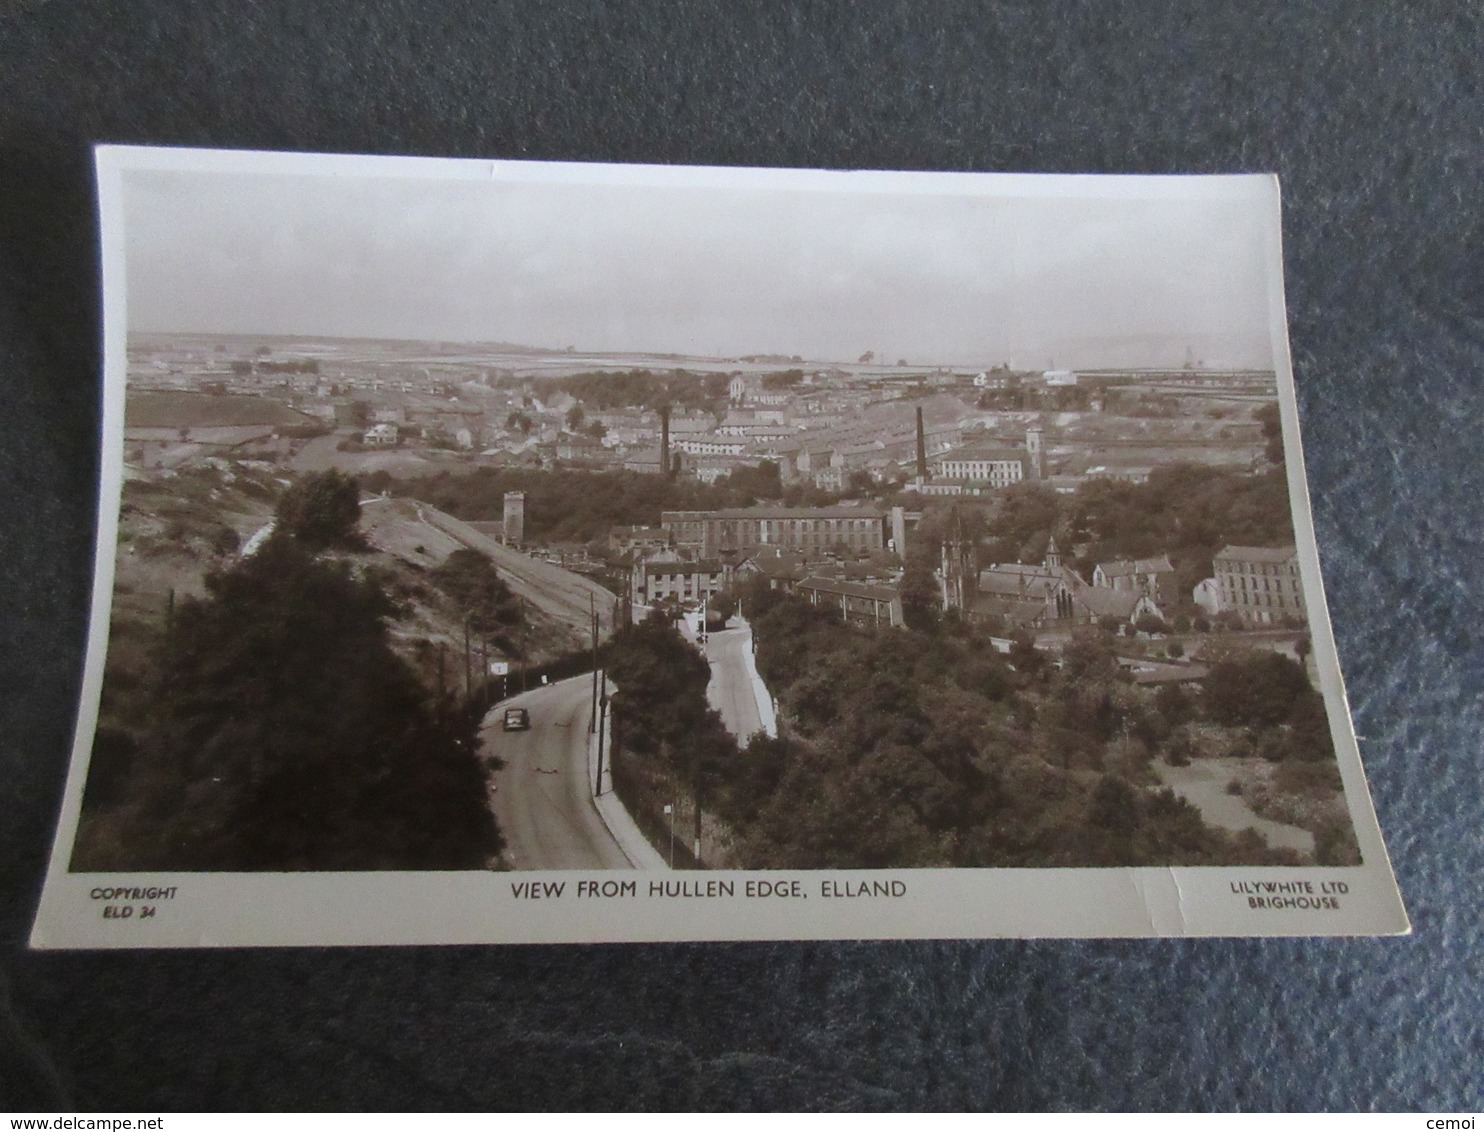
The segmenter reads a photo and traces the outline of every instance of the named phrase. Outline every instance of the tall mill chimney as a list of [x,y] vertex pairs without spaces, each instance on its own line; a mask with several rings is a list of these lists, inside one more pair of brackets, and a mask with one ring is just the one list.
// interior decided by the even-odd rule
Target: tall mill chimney
[[662,476],[669,477],[672,469],[670,451],[670,407],[666,405],[660,409],[661,427],[660,470]]
[[916,408],[916,445],[917,473],[919,478],[925,481],[928,477],[928,469],[925,444],[925,434],[923,412],[922,408],[919,404]]

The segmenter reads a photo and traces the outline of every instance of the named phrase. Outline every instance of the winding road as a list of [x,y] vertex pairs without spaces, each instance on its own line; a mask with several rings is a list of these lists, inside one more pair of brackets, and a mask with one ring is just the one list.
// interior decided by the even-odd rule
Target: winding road
[[[503,760],[504,766],[491,774],[491,805],[506,843],[505,859],[513,869],[523,871],[594,869],[629,869],[633,867],[599,814],[590,795],[588,753],[591,676],[579,676],[527,692],[497,704],[481,731],[481,750]],[[506,708],[521,707],[529,711],[531,730],[508,733],[500,727]]]
[[750,631],[740,628],[711,632],[704,648],[711,670],[711,676],[707,689],[708,702],[719,712],[724,723],[742,745],[752,734],[764,728],[743,652],[751,648],[752,637]]

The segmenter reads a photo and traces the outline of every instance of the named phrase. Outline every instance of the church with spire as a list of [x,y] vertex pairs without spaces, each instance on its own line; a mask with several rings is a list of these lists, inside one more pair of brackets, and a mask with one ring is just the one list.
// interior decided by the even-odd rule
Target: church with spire
[[975,570],[975,548],[957,537],[944,540],[940,568],[943,608],[957,610],[971,621],[1001,622],[1008,628],[1040,629],[1094,624],[1109,616],[1123,623],[1133,623],[1146,613],[1161,617],[1161,611],[1148,594],[1092,586],[1066,565],[1053,533],[1040,564],[998,564]]

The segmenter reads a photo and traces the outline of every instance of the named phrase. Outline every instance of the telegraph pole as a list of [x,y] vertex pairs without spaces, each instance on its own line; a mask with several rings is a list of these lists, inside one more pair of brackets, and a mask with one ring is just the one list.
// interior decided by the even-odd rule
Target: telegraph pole
[[693,799],[694,803],[694,835],[693,854],[696,866],[700,868],[701,856],[702,814],[701,805],[701,753],[698,747],[695,754],[694,761]]
[[595,597],[590,591],[590,621],[592,656],[593,663],[590,720],[589,733],[592,734],[598,727],[599,694],[598,687],[598,620],[595,607]]
[[675,806],[673,803],[664,805],[664,813],[669,816],[670,830],[669,859],[669,866],[673,871],[674,863],[675,831],[674,830],[674,814]]
[[603,688],[599,700],[599,718],[597,732],[597,776],[595,792],[595,796],[601,796],[602,792],[603,759],[604,751],[604,725],[606,721],[608,704],[608,697],[606,691],[606,673],[603,679]]

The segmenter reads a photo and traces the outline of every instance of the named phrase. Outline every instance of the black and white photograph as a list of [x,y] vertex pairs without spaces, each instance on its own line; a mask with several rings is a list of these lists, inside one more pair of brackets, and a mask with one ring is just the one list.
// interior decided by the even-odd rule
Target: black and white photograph
[[[36,938],[38,946],[977,935],[1376,934],[1407,929],[1368,796],[1323,602],[1284,328],[1277,183],[1269,177],[1076,177],[701,169],[116,149],[99,150],[107,372],[94,619],[72,774]],[[375,928],[366,910],[383,880],[417,905],[402,927]]]

